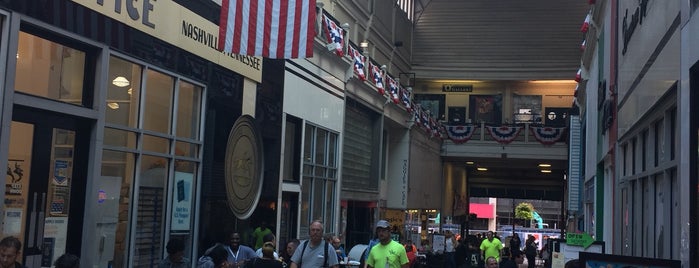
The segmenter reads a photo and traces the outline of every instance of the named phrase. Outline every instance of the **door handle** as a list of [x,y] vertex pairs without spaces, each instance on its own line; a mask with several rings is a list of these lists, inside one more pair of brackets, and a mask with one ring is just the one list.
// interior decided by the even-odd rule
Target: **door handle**
[[36,243],[39,250],[43,250],[43,239],[44,235],[43,231],[44,231],[45,216],[46,196],[46,192],[44,192],[43,194],[42,192],[41,203],[41,209],[38,213],[38,219],[37,234],[37,238]]
[[36,231],[36,223],[37,203],[37,197],[38,193],[34,191],[33,196],[33,205],[30,214],[30,219],[29,234],[27,246],[29,248],[31,248],[35,246]]

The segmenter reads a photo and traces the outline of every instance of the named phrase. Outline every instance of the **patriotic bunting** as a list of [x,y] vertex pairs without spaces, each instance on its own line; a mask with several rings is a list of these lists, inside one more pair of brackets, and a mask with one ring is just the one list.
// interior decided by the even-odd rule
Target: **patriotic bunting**
[[315,33],[316,9],[316,0],[283,1],[263,0],[222,0],[219,25],[218,49],[228,53],[251,56],[258,56],[281,59],[306,58],[313,56],[313,45]]
[[401,93],[401,99],[405,108],[406,108],[406,111],[410,113],[413,110],[412,107],[410,96],[410,92],[404,88],[401,87],[400,89]]
[[348,47],[348,54],[351,59],[353,62],[353,66],[354,72],[361,81],[365,81],[366,79],[366,74],[364,69],[366,60],[366,57],[360,53],[360,51],[350,44]]
[[486,126],[486,129],[492,138],[496,140],[499,143],[504,144],[508,144],[515,140],[522,128],[518,126]]
[[383,79],[383,70],[382,70],[371,61],[369,63],[369,73],[374,84],[377,90],[380,95],[384,95],[385,91]]
[[389,91],[389,95],[392,100],[396,105],[400,102],[399,95],[399,88],[398,84],[394,79],[394,78],[389,75],[385,76],[387,82]]
[[344,37],[345,33],[344,29],[337,25],[337,24],[334,20],[330,18],[325,14],[323,14],[323,19],[322,21],[324,30],[328,43],[328,47],[333,49],[338,56],[342,57],[344,54],[344,48],[343,50],[344,42]]
[[580,31],[583,33],[587,33],[587,32],[589,29],[590,24],[591,20],[591,15],[588,13],[584,21],[582,26],[581,27]]
[[475,125],[467,125],[463,126],[446,126],[446,130],[448,138],[454,142],[455,144],[459,144],[464,143],[471,139],[475,131],[478,127]]
[[565,132],[566,127],[537,127],[531,126],[530,129],[536,140],[545,145],[550,145],[554,144],[559,141]]

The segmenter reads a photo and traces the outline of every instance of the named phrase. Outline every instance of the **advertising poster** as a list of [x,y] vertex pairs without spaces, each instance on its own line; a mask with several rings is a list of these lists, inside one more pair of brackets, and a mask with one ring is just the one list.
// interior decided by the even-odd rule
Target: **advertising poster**
[[191,215],[192,189],[193,173],[175,172],[175,183],[173,190],[171,229],[174,231],[186,231],[190,229]]
[[42,266],[48,267],[65,251],[67,232],[68,217],[46,217],[44,223],[44,244],[42,260]]

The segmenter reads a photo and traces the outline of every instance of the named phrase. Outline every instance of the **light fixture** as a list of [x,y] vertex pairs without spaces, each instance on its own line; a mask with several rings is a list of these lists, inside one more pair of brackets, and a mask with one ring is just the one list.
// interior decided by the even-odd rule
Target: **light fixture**
[[127,91],[128,96],[129,95],[133,95],[132,94],[133,89],[131,88],[130,87]]
[[112,82],[112,84],[118,87],[125,87],[130,85],[130,83],[128,79],[122,76],[117,76]]
[[537,166],[539,167],[551,167],[551,164],[543,163],[542,163]]
[[466,164],[469,165],[473,165],[474,163],[474,161],[466,161]]
[[370,43],[366,40],[362,41],[361,41],[359,45],[360,47],[364,49],[368,48],[369,44]]
[[552,171],[551,170],[543,169],[539,171],[542,173],[551,173]]
[[112,109],[114,110],[119,109],[119,104],[115,102],[111,102],[107,103],[107,106]]
[[488,169],[484,167],[478,167],[477,170],[480,171],[487,171]]

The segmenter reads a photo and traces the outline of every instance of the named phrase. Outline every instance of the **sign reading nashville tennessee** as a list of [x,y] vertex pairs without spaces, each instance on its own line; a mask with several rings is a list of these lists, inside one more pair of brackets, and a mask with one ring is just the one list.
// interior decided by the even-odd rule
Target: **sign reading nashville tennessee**
[[257,82],[261,82],[262,58],[239,55],[218,51],[218,37],[219,27],[215,24],[170,0],[71,0],[88,8],[176,46],[249,78]]

